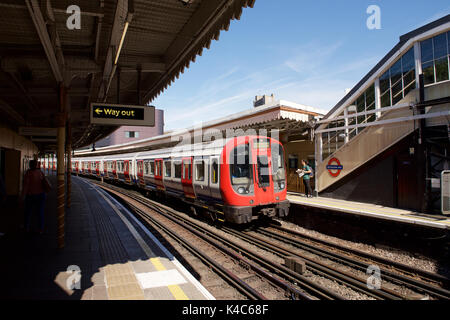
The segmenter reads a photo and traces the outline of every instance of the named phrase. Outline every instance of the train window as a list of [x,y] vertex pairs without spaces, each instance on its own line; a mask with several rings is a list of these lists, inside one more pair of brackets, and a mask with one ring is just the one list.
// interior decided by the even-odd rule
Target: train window
[[149,168],[150,172],[148,172],[152,175],[154,175],[155,169],[155,163],[154,161],[150,161],[149,164],[150,164]]
[[181,162],[174,162],[174,177],[180,179],[181,177]]
[[149,163],[148,161],[144,161],[144,174],[147,175],[149,174]]
[[196,161],[195,168],[195,180],[198,181],[204,181],[205,171],[205,161],[201,160],[203,161],[197,162]]
[[272,144],[271,152],[272,158],[272,170],[273,180],[276,181],[285,180],[285,173],[284,154],[283,149],[281,145],[277,144],[273,143],[275,144]]
[[218,182],[219,172],[219,168],[217,159],[213,159],[212,161],[211,168],[211,183],[213,184],[217,184]]
[[266,187],[270,186],[270,175],[268,157],[264,155],[265,156],[258,156],[257,159],[258,179],[260,187]]
[[251,184],[252,180],[252,168],[250,162],[250,149],[248,144],[243,145],[239,145],[232,150],[230,154],[230,165],[231,181],[233,185],[247,185]]
[[165,170],[165,177],[171,177],[171,161],[166,161],[164,162]]

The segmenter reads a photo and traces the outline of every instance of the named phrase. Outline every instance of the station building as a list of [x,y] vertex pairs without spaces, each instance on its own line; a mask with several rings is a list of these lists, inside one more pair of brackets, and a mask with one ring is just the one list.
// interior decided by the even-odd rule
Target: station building
[[[449,70],[450,48],[450,14],[440,19],[401,36],[399,43],[380,60],[355,86],[352,90],[329,111],[317,124],[315,128],[316,191],[319,196],[324,197],[370,203],[389,207],[415,210],[420,212],[441,213],[441,173],[449,169],[450,137],[449,121],[450,117],[450,74]],[[445,198],[444,206],[448,207],[449,198]]]
[[295,172],[299,167],[301,159],[308,160],[313,166],[314,160],[313,126],[315,122],[325,114],[324,110],[284,100],[276,100],[274,94],[270,95],[256,96],[252,107],[240,112],[229,115],[225,117],[206,122],[187,128],[168,132],[163,135],[115,145],[95,148],[95,151],[90,150],[79,150],[74,152],[77,157],[98,155],[98,156],[124,152],[135,152],[152,150],[159,148],[174,147],[188,135],[193,143],[215,139],[241,135],[254,134],[267,135],[280,140],[283,144],[288,171],[287,187],[290,192],[304,192],[304,185]]

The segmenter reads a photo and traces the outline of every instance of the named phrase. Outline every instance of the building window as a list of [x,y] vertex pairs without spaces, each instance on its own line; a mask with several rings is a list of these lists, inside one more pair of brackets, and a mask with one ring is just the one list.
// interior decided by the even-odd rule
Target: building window
[[450,43],[450,32],[446,32],[421,42],[421,51],[422,69],[424,77],[424,83],[425,85],[439,82],[449,80],[449,75]]
[[407,52],[388,70],[380,77],[381,107],[386,107],[395,105],[406,96],[409,92],[415,88],[415,67],[414,48],[412,48]]
[[137,131],[126,131],[125,133],[125,137],[128,138],[139,138],[139,132]]

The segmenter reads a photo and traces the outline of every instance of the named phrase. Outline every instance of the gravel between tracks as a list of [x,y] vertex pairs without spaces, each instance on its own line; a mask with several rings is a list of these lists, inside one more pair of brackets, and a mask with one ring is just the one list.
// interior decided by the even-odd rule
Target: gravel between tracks
[[[437,272],[440,268],[437,262],[424,256],[407,252],[393,248],[389,248],[385,246],[375,246],[362,243],[345,240],[331,236],[329,236],[319,232],[304,228],[289,222],[277,220],[282,226],[282,227],[299,232],[306,235],[320,239],[329,241],[346,247],[363,251],[370,254],[375,255],[401,263],[429,272]],[[443,273],[441,269],[439,273]]]

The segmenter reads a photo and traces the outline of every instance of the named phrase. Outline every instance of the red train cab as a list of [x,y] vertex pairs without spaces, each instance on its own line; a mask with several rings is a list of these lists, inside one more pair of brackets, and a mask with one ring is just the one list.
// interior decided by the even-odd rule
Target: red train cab
[[237,137],[228,141],[222,153],[221,170],[221,192],[225,204],[224,208],[225,216],[237,218],[239,223],[252,221],[252,216],[261,214],[269,216],[284,216],[288,214],[289,202],[286,198],[286,174],[283,148],[278,141],[267,137],[246,136],[244,137]]

